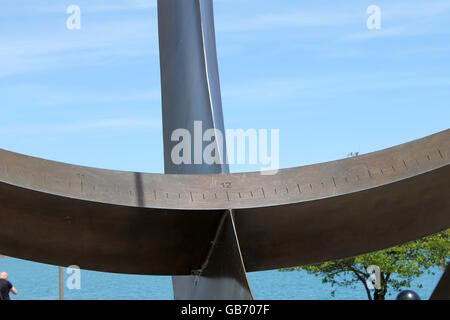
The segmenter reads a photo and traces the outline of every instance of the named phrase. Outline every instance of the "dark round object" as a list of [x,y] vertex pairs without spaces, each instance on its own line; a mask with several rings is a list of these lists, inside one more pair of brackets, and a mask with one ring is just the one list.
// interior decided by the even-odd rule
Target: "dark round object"
[[420,296],[415,292],[411,290],[405,290],[401,292],[397,295],[396,301],[397,300],[421,300]]

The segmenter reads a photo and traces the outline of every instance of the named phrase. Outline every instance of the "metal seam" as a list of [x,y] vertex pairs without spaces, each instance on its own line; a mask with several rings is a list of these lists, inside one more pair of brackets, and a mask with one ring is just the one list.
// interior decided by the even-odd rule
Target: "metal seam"
[[239,239],[235,225],[234,216],[233,210],[231,209],[230,208],[229,213],[232,225],[234,235],[237,245],[238,252],[241,260],[241,264],[243,268],[245,278],[247,283],[248,289],[253,300],[254,298],[253,293],[250,285],[248,280],[247,273],[244,260],[243,258]]
[[[207,86],[208,90],[208,97],[209,97],[212,119],[214,130],[218,130],[215,122],[215,116],[213,103],[211,94],[211,90],[209,74],[209,70],[207,58],[206,48],[206,44],[204,32],[204,28],[202,10],[202,0],[198,0],[199,7],[200,21],[201,34],[203,51],[204,57],[205,69]],[[219,156],[221,158],[222,162],[220,165],[222,173],[225,172],[224,168],[224,164],[226,160],[222,154],[220,148],[218,148]],[[226,142],[225,139],[224,132],[222,132],[223,138],[223,146]],[[217,136],[215,142],[218,147],[219,147],[217,143]]]

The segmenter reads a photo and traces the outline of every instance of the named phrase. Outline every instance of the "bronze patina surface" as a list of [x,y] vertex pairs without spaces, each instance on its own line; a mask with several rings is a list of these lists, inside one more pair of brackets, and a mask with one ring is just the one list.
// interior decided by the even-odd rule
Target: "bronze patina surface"
[[224,211],[233,209],[243,257],[247,271],[257,271],[335,259],[385,248],[450,228],[450,129],[438,134],[393,148],[363,156],[310,166],[280,170],[276,176],[265,176],[258,173],[191,175],[150,174],[114,171],[74,166],[30,157],[0,150],[0,219],[5,227],[0,230],[0,251],[6,255],[41,262],[62,265],[79,264],[82,268],[113,272],[172,275],[188,275],[201,268]]
[[[182,128],[195,135],[194,122],[201,121],[203,130],[214,129],[224,132],[224,127],[215,39],[212,0],[158,0],[158,9],[163,117],[165,174],[155,174],[114,171],[70,165],[26,156],[0,149],[0,252],[9,256],[62,266],[77,265],[83,269],[132,274],[172,275],[175,299],[253,299],[252,293],[245,272],[297,266],[352,256],[393,246],[450,228],[450,130],[379,152],[332,162],[281,170],[275,175],[263,175],[259,172],[230,174],[226,164],[177,165],[172,162],[171,151],[176,143],[170,138],[174,130]],[[433,297],[448,297],[448,271]]]

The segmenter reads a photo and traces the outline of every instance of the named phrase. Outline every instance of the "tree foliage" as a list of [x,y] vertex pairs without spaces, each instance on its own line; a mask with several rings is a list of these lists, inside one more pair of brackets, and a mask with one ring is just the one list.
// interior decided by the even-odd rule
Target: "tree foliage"
[[[322,278],[322,282],[330,284],[333,288],[332,295],[334,297],[337,287],[351,287],[355,288],[359,285],[363,286],[369,300],[376,299],[384,300],[388,292],[398,292],[411,286],[412,280],[417,279],[426,272],[431,274],[437,265],[444,269],[450,257],[450,229],[443,232],[418,240],[395,247],[346,259],[327,262],[321,264],[287,269],[283,269],[282,271],[304,270],[311,274]],[[381,271],[380,277],[381,289],[370,290],[366,282],[370,275],[367,271],[367,268],[372,265],[377,265]],[[423,285],[419,283],[419,288]]]

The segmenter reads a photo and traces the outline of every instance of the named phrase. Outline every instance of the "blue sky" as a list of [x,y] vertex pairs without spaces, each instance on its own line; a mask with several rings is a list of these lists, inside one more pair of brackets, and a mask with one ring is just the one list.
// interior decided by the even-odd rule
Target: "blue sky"
[[[433,0],[311,1],[277,0],[215,0],[216,32],[226,128],[272,128],[280,130],[280,166],[288,167],[343,158],[352,151],[369,152],[415,139],[450,127],[450,2]],[[60,161],[98,167],[153,172],[163,172],[163,158],[156,2],[151,0],[39,0],[2,1],[0,5],[0,148]],[[80,5],[82,15],[82,30],[70,31],[66,29],[66,8],[72,4]],[[368,30],[366,8],[372,4],[380,6],[382,13],[382,30]],[[233,166],[232,171],[252,170],[260,167]]]

